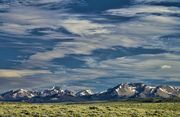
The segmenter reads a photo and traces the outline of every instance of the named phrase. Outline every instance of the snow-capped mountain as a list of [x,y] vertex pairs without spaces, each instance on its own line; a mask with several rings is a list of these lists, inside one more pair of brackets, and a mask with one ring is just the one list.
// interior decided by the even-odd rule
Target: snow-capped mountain
[[155,95],[160,97],[169,98],[176,96],[176,97],[180,97],[180,89],[175,87],[169,86],[160,86],[156,88],[156,90]]
[[19,89],[17,90],[13,90],[6,92],[2,94],[1,95],[2,99],[4,100],[13,101],[22,100],[26,100],[34,97],[38,95],[39,94],[35,91],[32,91],[23,89]]
[[85,90],[82,90],[76,93],[76,96],[80,97],[84,96],[88,96],[93,95],[93,92],[89,89]]
[[163,98],[180,97],[180,89],[175,87],[169,86],[159,86],[155,87],[146,85],[141,83],[128,83],[130,84],[124,83],[126,84],[121,84],[113,88],[108,89],[107,91],[99,95],[103,97],[114,98],[154,98],[158,97]]
[[23,89],[13,90],[6,92],[0,95],[0,100],[5,101],[20,101],[39,102],[58,102],[77,101],[89,101],[102,100],[121,99],[126,99],[153,98],[180,98],[180,89],[175,87],[169,86],[155,86],[157,87],[150,86],[140,83],[123,83],[125,84],[120,84],[103,92],[99,93],[94,93],[90,90],[89,89],[80,91],[75,93],[75,92],[68,90],[64,90],[59,87],[56,86],[50,89],[48,89],[41,91],[32,91]]
[[38,96],[44,97],[51,96],[59,94],[59,95],[63,95],[65,93],[64,90],[63,90],[59,87],[55,86],[51,89],[48,89],[41,92],[40,91],[40,95]]

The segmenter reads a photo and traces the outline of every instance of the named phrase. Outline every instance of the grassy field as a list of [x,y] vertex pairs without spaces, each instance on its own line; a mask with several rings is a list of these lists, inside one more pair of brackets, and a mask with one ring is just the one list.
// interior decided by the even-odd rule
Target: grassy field
[[17,103],[0,103],[0,117],[180,117],[180,103],[146,103],[126,102],[102,102],[100,103],[95,103],[75,104],[37,104]]

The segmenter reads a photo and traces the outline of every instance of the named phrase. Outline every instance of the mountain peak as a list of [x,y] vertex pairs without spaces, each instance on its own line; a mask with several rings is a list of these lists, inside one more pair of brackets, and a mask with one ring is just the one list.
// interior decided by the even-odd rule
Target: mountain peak
[[50,102],[57,101],[61,102],[68,101],[80,101],[85,100],[83,101],[95,100],[93,101],[100,100],[105,100],[118,99],[122,99],[127,98],[125,99],[134,98],[132,99],[141,98],[170,98],[174,97],[176,98],[180,98],[180,89],[176,87],[166,85],[156,86],[157,87],[153,86],[146,85],[142,83],[123,83],[109,89],[106,91],[99,93],[95,93],[95,94],[89,89],[82,90],[76,93],[76,95],[73,91],[67,90],[60,89],[62,88],[58,86],[54,86],[53,88],[44,90],[42,91],[33,91],[24,89],[12,90],[4,93],[0,95],[0,100],[9,101],[21,101],[40,102]]
[[79,97],[83,96],[86,96],[93,95],[93,92],[89,89],[85,89],[87,90],[82,90],[76,93],[76,96],[81,96]]

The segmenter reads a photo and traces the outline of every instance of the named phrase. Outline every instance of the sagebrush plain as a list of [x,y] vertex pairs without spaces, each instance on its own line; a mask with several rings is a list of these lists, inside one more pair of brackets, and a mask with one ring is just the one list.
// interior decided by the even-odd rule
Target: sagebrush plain
[[53,104],[51,103],[43,104],[39,104],[19,103],[9,103],[4,102],[0,103],[0,117],[180,117],[180,104],[179,102],[173,103],[150,103],[130,102],[108,102],[88,103],[57,103]]

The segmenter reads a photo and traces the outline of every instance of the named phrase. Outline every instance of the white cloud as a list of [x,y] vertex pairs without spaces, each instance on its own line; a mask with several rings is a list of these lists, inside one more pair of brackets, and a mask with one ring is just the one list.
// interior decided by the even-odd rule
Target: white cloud
[[103,45],[98,45],[97,43],[82,41],[75,41],[73,42],[64,42],[59,44],[55,47],[54,48],[53,50],[45,52],[40,52],[35,54],[30,57],[30,61],[40,61],[38,62],[48,61],[52,60],[56,58],[62,58],[66,56],[66,55],[73,54],[80,54],[87,55],[91,54],[91,51],[96,49],[99,48],[103,48]]
[[[22,6],[16,7],[12,6],[8,12],[0,13],[0,20],[5,21],[0,28],[0,31],[6,33],[14,34],[27,38],[23,36],[28,34],[33,38],[37,39],[37,36],[29,34],[29,31],[40,28],[49,28],[53,30],[43,30],[42,32],[48,34],[44,36],[42,34],[38,39],[47,39],[51,41],[51,39],[65,39],[73,37],[56,31],[60,28],[64,28],[71,33],[80,35],[73,40],[66,42],[55,42],[55,46],[51,46],[51,50],[43,51],[45,52],[35,50],[34,54],[22,63],[26,68],[42,68],[51,69],[52,66],[55,70],[52,74],[48,71],[34,70],[0,70],[0,77],[10,78],[13,77],[22,78],[28,76],[33,76],[37,74],[46,74],[40,77],[45,77],[50,80],[52,78],[53,82],[61,83],[76,80],[95,79],[101,77],[109,77],[118,76],[122,78],[121,74],[133,75],[137,79],[141,79],[142,76],[144,79],[153,78],[163,79],[165,77],[170,77],[176,81],[178,81],[180,75],[179,72],[180,66],[178,62],[180,56],[171,54],[153,55],[144,55],[120,58],[103,61],[96,61],[93,57],[81,58],[80,59],[87,61],[88,67],[84,68],[70,69],[65,68],[60,65],[55,65],[49,62],[50,61],[57,58],[62,58],[71,54],[80,55],[90,55],[94,50],[101,49],[111,49],[115,46],[132,47],[144,47],[165,49],[171,50],[174,46],[167,47],[159,38],[161,36],[174,34],[179,32],[178,28],[180,23],[180,18],[171,15],[180,13],[180,9],[176,7],[172,7],[148,5],[141,5],[129,6],[128,8],[114,9],[106,11],[107,14],[127,17],[132,16],[136,17],[131,20],[115,22],[109,18],[104,18],[107,16],[94,15],[91,17],[88,13],[87,15],[81,14],[73,14],[69,13],[64,10],[48,10],[44,7],[37,7],[32,5],[24,7]],[[33,4],[33,2],[40,4],[56,2],[65,2],[62,0],[38,0],[40,1],[31,0],[30,3]],[[178,39],[174,39],[173,41],[175,44]],[[155,0],[146,0],[150,2]],[[136,0],[140,2],[144,0]],[[154,15],[156,14],[163,14],[161,15]]]
[[0,30],[8,33],[22,35],[28,34],[25,32],[26,30],[25,26],[17,24],[11,23],[3,23],[3,24],[0,28]]
[[[180,23],[179,22],[180,18],[176,18],[172,17],[163,16],[149,15],[151,16],[147,16],[141,17],[136,20],[135,20],[125,23],[119,25],[119,30],[121,34],[134,37],[141,39],[146,40],[146,43],[151,43],[151,45],[154,45],[150,42],[155,38],[158,37],[156,38],[166,35],[171,35],[169,34],[179,33],[179,30],[178,32],[177,28]],[[161,41],[156,40],[156,43]]]
[[66,19],[64,23],[63,21],[63,26],[71,32],[79,35],[84,36],[99,34],[108,34],[112,32],[106,28],[111,27],[113,26],[110,25],[94,23],[88,20],[72,19],[68,19],[67,21]]
[[[117,33],[131,37],[142,39],[146,41],[146,43],[151,43],[152,46],[153,44],[149,41],[153,41],[154,38],[175,33],[178,33],[177,27],[180,25],[180,18],[178,17],[169,16],[166,14],[172,14],[176,13],[178,14],[180,13],[180,9],[176,7],[155,6],[150,5],[137,5],[139,6],[128,7],[130,8],[112,9],[107,11],[108,14],[122,16],[138,16],[138,17],[125,23],[122,23],[116,26],[116,29]],[[164,14],[160,16],[151,14],[148,13],[159,13]]]
[[[32,29],[38,27],[46,27],[53,26],[50,19],[47,17],[50,15],[49,12],[44,11],[36,8],[28,7],[24,7],[20,6],[22,7],[16,8],[12,7],[10,11],[9,9],[9,12],[2,13],[0,14],[1,20],[6,21],[6,23],[2,23],[4,24],[0,27],[0,30],[5,32],[6,33],[14,34],[23,36],[27,34],[27,30]],[[53,17],[52,15],[51,17]]]
[[[92,29],[96,30],[95,26],[99,27],[97,26],[92,23],[92,27],[88,25],[91,25],[91,23],[87,21],[87,23],[85,20],[81,21],[76,21],[83,24],[78,24],[77,26],[76,22],[74,28],[71,24],[70,21],[67,27],[65,28],[72,32],[81,35],[85,35],[88,37],[79,37],[78,40],[71,42],[63,42],[56,45],[52,50],[45,52],[39,52],[35,54],[30,57],[30,61],[39,62],[43,62],[52,60],[56,58],[62,58],[70,54],[80,54],[87,55],[91,54],[92,51],[98,49],[104,49],[111,48],[114,46],[136,47],[139,46],[149,46],[150,48],[159,47],[163,47],[162,43],[158,39],[158,37],[174,33],[178,33],[179,32],[175,29],[177,24],[179,24],[178,20],[180,19],[173,17],[161,16],[149,15],[151,16],[147,16],[140,18],[139,19],[139,20],[132,21],[125,23],[120,24],[116,24],[113,29],[111,29],[113,33],[104,35],[105,34],[98,34],[94,36],[89,36],[89,35],[97,33],[96,31],[92,33],[90,29],[92,28]],[[83,22],[89,24],[85,26],[84,26]]]
[[169,7],[161,6],[145,5],[139,5],[135,6],[126,8],[115,9],[111,9],[106,11],[105,14],[120,16],[124,16],[128,17],[133,16],[138,16],[150,14],[154,13],[167,14],[178,14],[180,13],[180,9],[176,7]]
[[179,23],[180,18],[176,17],[164,16],[160,16],[151,15],[141,18],[146,21],[150,21],[156,23],[158,23],[162,25],[173,25],[171,26],[175,25],[174,26],[180,25],[180,21]]
[[63,2],[63,0],[37,0],[39,1],[33,0],[35,1],[32,0],[31,1],[43,4],[48,3],[59,2]]
[[164,65],[160,67],[162,68],[160,69],[171,69],[173,67],[169,65]]
[[180,66],[179,59],[180,61],[180,56],[172,54],[160,54],[158,55],[140,55],[136,56],[119,58],[107,60],[100,62],[94,63],[88,64],[89,63],[89,62],[86,63],[90,66],[88,67],[92,68],[108,70],[106,71],[109,72],[109,75],[117,75],[121,73],[130,74],[136,77],[141,76],[146,79],[147,78],[156,78],[163,79],[167,77],[172,78],[176,77],[176,78],[180,76]]
[[99,49],[106,49],[111,48],[118,45],[119,46],[121,45],[125,47],[136,47],[144,43],[143,41],[139,41],[135,38],[129,39],[131,38],[125,37],[127,36],[112,34],[114,35],[99,36],[90,38],[90,37],[83,38],[79,38],[78,40],[71,42],[65,42],[57,43],[55,47],[52,50],[44,52],[38,52],[31,56],[30,57],[25,63],[36,63],[33,65],[44,64],[42,63],[47,64],[46,62],[53,60],[53,59],[66,57],[66,56],[71,54],[80,55],[91,55],[92,53],[92,51]]
[[14,70],[4,69],[0,69],[0,77],[3,78],[22,78],[27,76],[31,76],[39,74],[47,74],[51,73],[47,70]]
[[[42,9],[35,7],[25,6],[27,7],[21,6],[17,7],[12,7],[8,12],[2,13],[0,14],[1,20],[7,21],[0,27],[0,31],[4,32],[5,33],[20,35],[21,36],[28,35],[29,31],[30,30],[41,28],[49,28],[54,30],[52,30],[44,32],[44,33],[48,34],[44,36],[43,35],[39,36],[43,39],[49,39],[49,37],[53,39],[69,37],[73,37],[72,36],[64,34],[59,31],[55,32],[60,28],[65,28],[65,30],[69,30],[68,31],[81,36],[89,36],[103,34],[110,34],[112,30],[109,28],[112,28],[112,25],[108,24],[101,24],[95,23],[87,19],[81,19],[78,17],[83,15],[77,14],[69,14],[62,10],[60,11],[53,11]],[[32,38],[34,35],[29,34]],[[45,1],[48,2],[50,1]]]
[[147,3],[156,2],[154,3],[167,2],[179,2],[179,0],[170,0],[172,1],[166,0],[134,0],[137,2],[143,3],[142,2]]

